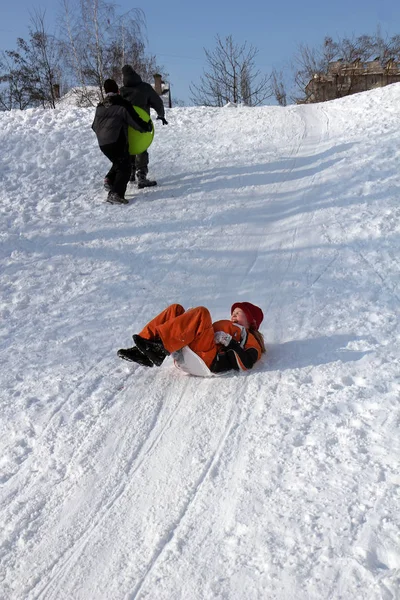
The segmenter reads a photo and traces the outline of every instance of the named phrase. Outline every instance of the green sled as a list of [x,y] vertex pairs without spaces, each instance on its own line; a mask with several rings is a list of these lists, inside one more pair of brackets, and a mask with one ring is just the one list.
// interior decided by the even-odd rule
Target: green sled
[[[152,131],[142,133],[131,127],[128,128],[129,155],[136,155],[141,154],[146,151],[151,144],[153,140],[154,136],[154,126],[152,122]],[[133,106],[134,109],[145,122],[151,122],[151,118],[149,114],[141,108],[137,106]]]

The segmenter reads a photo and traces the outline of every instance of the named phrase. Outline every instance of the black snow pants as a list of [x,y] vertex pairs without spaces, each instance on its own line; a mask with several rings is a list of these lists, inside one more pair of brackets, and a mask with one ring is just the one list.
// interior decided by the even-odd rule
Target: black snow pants
[[136,173],[138,177],[143,176],[141,177],[146,177],[148,173],[149,153],[146,151],[141,154],[137,155],[130,155],[131,165],[131,178],[133,181],[135,173]]
[[112,166],[106,176],[110,181],[111,185],[111,191],[116,193],[123,199],[125,196],[127,185],[129,181],[131,169],[130,154],[129,156],[128,148],[126,143],[122,144],[118,142],[99,147],[103,153],[112,162]]

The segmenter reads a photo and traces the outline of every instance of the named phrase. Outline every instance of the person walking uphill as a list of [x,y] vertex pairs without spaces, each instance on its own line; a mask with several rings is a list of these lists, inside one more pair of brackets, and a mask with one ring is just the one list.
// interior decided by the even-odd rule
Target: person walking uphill
[[141,132],[149,131],[149,124],[142,120],[130,104],[118,95],[118,87],[115,81],[108,78],[104,83],[104,90],[106,94],[104,101],[98,104],[96,110],[92,128],[96,134],[100,149],[112,163],[112,167],[106,176],[105,183],[109,192],[107,201],[113,204],[126,204],[129,202],[125,198],[125,194],[130,175],[130,158],[128,148],[128,125]]
[[[163,102],[161,98],[151,85],[143,81],[138,73],[129,65],[125,65],[122,69],[123,85],[120,89],[120,93],[122,97],[129,101],[132,105],[140,107],[150,115],[150,108],[154,109],[157,113],[158,117],[164,125],[168,124],[165,118],[165,111]],[[139,189],[151,186],[156,185],[157,181],[150,181],[147,177],[148,172],[149,156],[147,150],[139,155],[131,156],[131,169],[130,182],[135,181],[135,174],[137,177]]]
[[120,358],[138,363],[149,367],[161,365],[165,357],[182,349],[188,347],[201,358],[212,373],[219,373],[231,370],[246,370],[251,369],[265,351],[263,336],[259,331],[259,327],[263,319],[263,313],[260,308],[249,302],[238,302],[232,305],[230,320],[222,320],[212,323],[211,317],[207,308],[203,307],[192,308],[187,311],[179,304],[173,304],[164,310],[147,324],[138,335],[132,335],[136,346],[126,349],[120,349],[117,354]]

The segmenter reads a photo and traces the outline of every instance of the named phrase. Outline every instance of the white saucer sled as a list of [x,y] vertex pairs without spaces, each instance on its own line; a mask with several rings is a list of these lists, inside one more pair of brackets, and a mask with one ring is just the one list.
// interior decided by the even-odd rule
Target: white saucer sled
[[186,346],[171,355],[174,361],[175,366],[181,371],[186,374],[201,377],[210,377],[214,376],[203,360],[187,346]]

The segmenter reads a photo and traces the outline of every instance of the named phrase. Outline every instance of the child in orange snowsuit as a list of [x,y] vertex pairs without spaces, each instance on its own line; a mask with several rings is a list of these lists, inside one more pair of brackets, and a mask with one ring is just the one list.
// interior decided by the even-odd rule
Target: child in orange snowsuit
[[146,366],[161,365],[166,356],[187,346],[201,358],[213,374],[233,369],[238,370],[246,370],[251,369],[265,351],[263,336],[258,330],[263,318],[262,309],[248,302],[239,302],[232,305],[230,320],[222,320],[212,323],[211,317],[207,308],[201,307],[192,308],[187,311],[179,304],[173,304],[168,307],[146,325],[138,335],[132,335],[136,346],[118,351],[118,356],[126,360],[135,362]]

